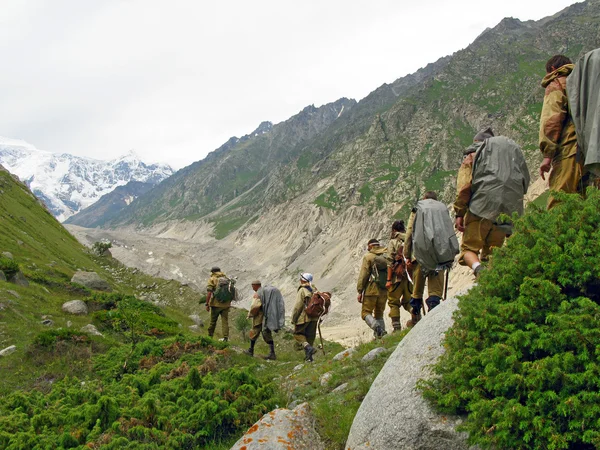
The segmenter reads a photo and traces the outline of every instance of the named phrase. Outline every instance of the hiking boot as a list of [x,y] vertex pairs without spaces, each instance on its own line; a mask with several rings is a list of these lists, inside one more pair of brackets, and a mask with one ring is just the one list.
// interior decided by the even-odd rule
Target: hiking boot
[[393,318],[392,321],[393,333],[401,331],[401,323],[399,318]]
[[381,338],[386,335],[387,335],[387,331],[385,329],[385,323],[383,319],[376,319],[377,322],[379,327],[378,334],[377,338]]
[[412,314],[419,316],[419,320],[420,320],[421,314],[421,309],[423,304],[423,300],[421,299],[411,298],[410,300],[410,304],[412,308]]
[[276,360],[276,357],[274,349],[274,345],[272,342],[270,345],[269,343],[270,349],[270,353],[263,359],[270,360]]
[[252,357],[254,356],[254,352],[253,349],[249,348],[251,349],[244,350],[243,352],[244,354]]
[[317,354],[317,349],[316,349],[309,344],[304,347],[305,355],[305,361],[309,362],[313,362],[313,356],[316,352]]
[[441,298],[437,296],[431,296],[426,299],[426,303],[428,307],[429,312],[430,311],[434,308],[440,304]]

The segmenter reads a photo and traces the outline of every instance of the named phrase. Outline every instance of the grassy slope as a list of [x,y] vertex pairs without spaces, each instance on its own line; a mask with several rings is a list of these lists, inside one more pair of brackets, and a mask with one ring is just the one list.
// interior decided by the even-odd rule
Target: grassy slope
[[[87,386],[105,386],[106,391],[117,390],[121,375],[111,378],[107,373],[125,372],[140,377],[150,377],[153,370],[160,370],[162,374],[181,371],[183,376],[167,380],[141,396],[140,401],[146,401],[145,397],[169,388],[170,383],[184,382],[185,367],[196,365],[201,368],[208,358],[217,362],[212,370],[219,372],[231,368],[245,368],[265,386],[271,383],[276,387],[272,403],[284,407],[294,400],[311,402],[319,431],[330,449],[343,449],[352,420],[363,398],[387,358],[383,355],[367,365],[358,359],[375,346],[395,347],[402,335],[387,336],[383,341],[362,345],[355,355],[344,361],[332,361],[332,356],[343,349],[339,344],[326,342],[327,356],[319,353],[314,364],[295,369],[302,361],[304,352],[296,350],[291,332],[283,332],[276,335],[277,362],[269,362],[241,354],[240,349],[248,345],[244,335],[244,320],[236,320],[237,315],[246,315],[245,311],[234,311],[231,315],[232,342],[227,346],[209,340],[205,349],[193,355],[183,355],[150,368],[138,365],[142,356],[131,356],[126,333],[103,329],[104,337],[88,337],[82,342],[62,342],[45,347],[35,344],[36,337],[67,326],[67,321],[72,322],[70,330],[76,330],[94,320],[93,316],[67,316],[61,310],[62,302],[75,299],[93,300],[88,290],[69,282],[76,269],[95,271],[122,294],[141,294],[137,286],[157,284],[154,291],[167,303],[174,296],[183,296],[190,308],[183,311],[172,308],[162,308],[167,317],[181,324],[179,339],[198,339],[186,327],[192,323],[187,315],[196,311],[206,323],[209,315],[197,305],[198,294],[176,282],[157,279],[124,267],[114,259],[97,257],[75,240],[37,201],[22,184],[18,183],[6,172],[0,170],[0,252],[11,252],[31,284],[27,288],[0,281],[0,349],[16,344],[17,352],[0,359],[0,370],[3,374],[0,396],[7,396],[19,389],[29,393],[33,389],[47,396],[47,409],[61,415],[61,396],[54,393],[57,385],[74,385],[69,379],[87,380]],[[86,434],[82,428],[70,429],[68,423],[63,427],[81,442],[94,442],[100,448],[114,437],[110,432]],[[208,448],[227,449],[245,429],[241,425],[239,430],[231,436],[211,442]],[[0,421],[0,434],[16,426],[9,410],[4,410],[5,418]],[[162,345],[160,339],[148,335],[140,338],[144,345]],[[319,379],[325,372],[332,372],[331,380],[322,387]],[[334,388],[347,381],[349,385],[345,392],[331,393]],[[31,424],[40,422],[40,411],[31,411]],[[266,353],[267,347],[261,340],[257,345],[257,354]],[[51,319],[55,323],[49,327],[42,324],[43,317]],[[165,348],[172,344],[172,337],[164,341]],[[124,359],[128,361],[127,370],[123,369]],[[221,337],[219,325],[215,337]]]

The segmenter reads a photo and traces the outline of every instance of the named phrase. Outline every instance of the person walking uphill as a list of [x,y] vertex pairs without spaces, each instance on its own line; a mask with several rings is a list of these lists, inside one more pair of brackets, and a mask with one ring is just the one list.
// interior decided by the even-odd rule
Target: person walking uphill
[[257,280],[252,282],[251,286],[255,293],[253,297],[253,301],[248,314],[248,318],[252,318],[252,322],[253,328],[249,331],[250,343],[250,348],[245,353],[253,357],[254,353],[254,348],[259,336],[262,334],[264,341],[269,345],[270,353],[264,359],[271,360],[276,360],[274,340],[273,340],[272,331],[278,332],[284,326],[285,316],[285,306],[282,294],[277,288],[267,285],[263,287],[261,281]]
[[392,227],[391,238],[388,244],[387,251],[387,256],[389,260],[386,287],[388,291],[387,296],[390,309],[389,315],[392,321],[393,331],[401,331],[400,314],[401,305],[407,312],[412,313],[412,309],[409,303],[411,295],[412,285],[409,280],[408,269],[404,259],[403,253],[406,237],[406,230],[403,221],[398,220],[393,223]]
[[306,307],[317,288],[312,285],[313,275],[309,273],[303,273],[300,277],[300,285],[297,290],[296,300],[292,316],[292,323],[295,327],[294,332],[294,338],[303,348],[305,352],[305,361],[309,362],[313,362],[313,356],[317,351],[313,346],[316,337],[319,317],[310,317],[306,312]]
[[219,267],[212,267],[211,274],[207,284],[207,289],[206,310],[210,312],[210,323],[208,329],[208,336],[213,337],[217,322],[219,317],[221,317],[223,341],[228,341],[229,331],[228,316],[231,302],[235,297],[235,289],[232,285],[232,281],[221,271]]
[[523,199],[529,185],[529,172],[523,155],[520,148],[514,141],[502,136],[495,137],[491,128],[486,128],[475,135],[473,144],[464,151],[464,158],[457,177],[457,195],[454,204],[456,230],[463,233],[458,264],[470,267],[477,278],[482,269],[481,262],[488,260],[494,247],[501,247],[507,237],[512,231],[512,225],[508,223],[498,223],[500,214],[511,215],[516,212],[520,216],[523,212]]
[[377,239],[370,239],[367,246],[368,251],[363,258],[357,284],[357,290],[358,294],[357,301],[362,304],[361,317],[374,332],[375,338],[380,338],[386,334],[383,316],[387,299],[387,291],[386,286],[389,261],[386,255],[387,249],[381,246]]
[[444,283],[445,271],[450,268],[458,251],[458,242],[455,236],[453,226],[446,206],[437,200],[437,194],[432,191],[427,191],[424,196],[423,200],[419,201],[409,217],[404,256],[413,265],[413,278],[414,284],[410,303],[412,307],[411,324],[415,325],[421,318],[421,309],[423,305],[423,296],[426,281],[428,286],[428,297],[425,302],[430,310],[438,306],[444,295]]
[[[567,96],[567,78],[573,70],[574,66],[569,58],[563,55],[555,55],[546,62],[546,75],[542,81],[542,85],[545,89],[545,95],[540,120],[539,147],[543,157],[539,170],[541,177],[545,180],[545,174],[549,172],[549,186],[551,190],[572,193],[581,192],[580,184],[582,176],[582,163],[576,159],[577,149],[577,143],[576,128],[569,110],[569,102]],[[550,195],[546,208],[550,209],[556,205],[556,200]]]

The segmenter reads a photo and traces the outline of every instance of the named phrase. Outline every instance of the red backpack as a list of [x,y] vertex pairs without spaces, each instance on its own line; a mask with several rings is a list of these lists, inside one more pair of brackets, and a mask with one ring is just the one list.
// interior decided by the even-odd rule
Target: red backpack
[[331,293],[327,292],[323,292],[315,291],[305,307],[305,311],[308,317],[314,318],[316,317],[320,317],[328,313],[331,302]]

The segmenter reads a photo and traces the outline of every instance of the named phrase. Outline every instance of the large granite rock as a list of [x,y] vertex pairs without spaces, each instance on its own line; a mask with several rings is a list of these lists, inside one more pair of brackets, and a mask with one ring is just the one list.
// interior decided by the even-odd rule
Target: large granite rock
[[111,286],[104,280],[95,272],[90,272],[78,271],[72,276],[71,282],[79,284],[84,286],[90,289],[102,291],[108,291],[108,292],[112,290]]
[[80,331],[85,332],[91,335],[99,336],[103,336],[103,334],[99,332],[97,328],[92,324],[90,324],[83,326],[80,330]]
[[265,450],[322,450],[324,446],[314,428],[313,421],[308,403],[302,403],[292,410],[281,408],[266,414],[246,432],[244,436],[233,445],[232,450],[252,450],[256,449]]
[[[430,378],[431,373],[428,367],[434,363],[444,351],[441,342],[446,331],[453,323],[452,314],[457,308],[458,300],[453,298],[441,303],[418,323],[399,344],[375,380],[360,407],[353,422],[346,445],[346,450],[384,450],[391,449],[420,450],[463,450],[471,448],[466,442],[467,434],[455,432],[455,428],[462,420],[458,417],[442,415],[435,412],[415,387],[417,380]],[[406,374],[399,378],[398,374]]]
[[62,305],[62,310],[67,313],[77,315],[84,315],[88,314],[88,308],[86,303],[81,300],[74,300],[66,302]]

